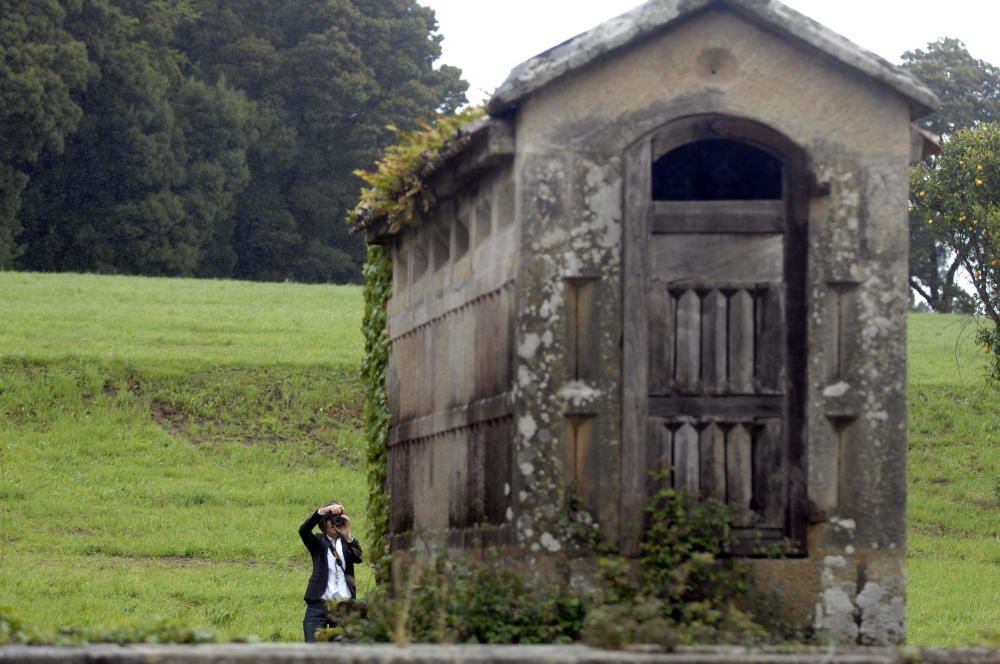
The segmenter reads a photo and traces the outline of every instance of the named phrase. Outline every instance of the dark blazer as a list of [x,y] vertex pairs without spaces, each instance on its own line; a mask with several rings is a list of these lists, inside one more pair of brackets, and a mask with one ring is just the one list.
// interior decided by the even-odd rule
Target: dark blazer
[[[313,567],[304,598],[307,601],[320,601],[328,585],[329,571],[327,553],[331,546],[330,541],[324,534],[313,533],[313,529],[320,524],[321,516],[315,511],[299,528],[299,534],[304,544],[311,554]],[[356,596],[356,584],[353,564],[362,562],[362,549],[357,537],[350,544],[343,540],[343,559],[346,582],[350,591],[352,598]]]

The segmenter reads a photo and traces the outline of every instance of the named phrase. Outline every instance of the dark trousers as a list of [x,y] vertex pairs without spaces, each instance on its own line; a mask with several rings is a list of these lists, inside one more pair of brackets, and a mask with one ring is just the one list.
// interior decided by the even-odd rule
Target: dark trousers
[[303,624],[305,642],[316,642],[315,634],[317,630],[334,624],[331,620],[324,601],[319,600],[315,601],[307,601]]

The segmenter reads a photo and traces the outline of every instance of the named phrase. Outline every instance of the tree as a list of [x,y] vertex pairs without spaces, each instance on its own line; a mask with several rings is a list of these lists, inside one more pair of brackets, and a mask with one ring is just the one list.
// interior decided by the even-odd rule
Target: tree
[[0,102],[0,266],[28,269],[319,281],[358,280],[364,245],[343,222],[362,185],[351,173],[370,164],[391,138],[388,124],[408,128],[439,110],[451,111],[464,101],[465,85],[455,68],[433,66],[441,50],[433,12],[411,0],[34,0],[29,3],[6,3],[0,19],[0,73],[4,74]]
[[978,337],[986,352],[993,353],[992,379],[1000,384],[1000,360],[997,355],[1000,350],[1000,123],[985,123],[971,129],[958,130],[943,146],[942,154],[931,163],[915,167],[911,175],[913,212],[934,237],[948,249],[965,271],[978,296],[978,313],[985,315],[992,323],[981,328]]
[[[250,179],[245,156],[250,138],[248,119],[253,109],[244,96],[221,83],[211,86],[182,73],[183,55],[161,41],[152,43],[141,38],[143,25],[107,0],[83,0],[66,18],[65,29],[88,46],[97,73],[75,100],[84,114],[75,133],[67,139],[64,152],[46,151],[37,163],[24,196],[22,238],[31,250],[17,263],[21,268],[161,275],[229,274],[236,259],[224,245],[232,242],[231,220],[236,197]],[[142,6],[152,22],[156,3]]]
[[192,63],[192,70],[205,80],[226,80],[243,90],[257,106],[257,137],[249,149],[251,181],[236,203],[236,277],[312,281],[358,280],[364,253],[362,238],[352,236],[343,220],[357,198],[361,183],[352,172],[367,167],[393,138],[388,125],[412,128],[438,110],[453,111],[464,101],[466,85],[455,68],[433,66],[441,51],[433,11],[408,0],[193,0],[199,18],[182,26],[178,43]]
[[[922,126],[947,139],[962,129],[974,127],[980,123],[1000,121],[1000,68],[973,57],[959,39],[943,38],[923,48],[903,53],[903,66],[927,84],[943,100],[939,111],[921,122]],[[910,218],[911,234],[910,287],[925,299],[932,310],[940,312],[969,311],[975,308],[975,300],[958,285],[957,276],[962,263],[960,257],[952,253],[926,225],[925,220],[918,213]]]
[[29,171],[45,148],[57,153],[62,150],[65,137],[75,129],[83,112],[72,96],[84,87],[93,70],[88,59],[85,45],[66,31],[63,26],[67,12],[58,0],[36,0],[30,3],[4,3],[0,19],[0,150],[0,269],[10,268],[21,251],[14,241],[22,228],[18,220],[22,193],[29,180]]

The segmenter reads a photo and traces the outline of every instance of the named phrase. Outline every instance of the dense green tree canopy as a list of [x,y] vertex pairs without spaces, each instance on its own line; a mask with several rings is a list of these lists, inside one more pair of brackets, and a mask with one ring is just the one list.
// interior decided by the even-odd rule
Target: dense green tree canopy
[[0,264],[28,269],[328,281],[356,280],[364,254],[361,239],[350,235],[343,218],[356,199],[362,183],[351,173],[370,164],[391,138],[387,125],[410,127],[436,112],[451,112],[464,101],[465,84],[455,68],[433,66],[441,51],[433,12],[411,0],[42,0],[47,13],[3,16],[3,150],[0,157]]
[[68,10],[80,5],[56,0],[38,0],[31,3],[4,3],[0,18],[0,152],[0,269],[9,267],[19,252],[15,244],[15,237],[21,228],[18,219],[22,191],[28,181],[27,170],[34,165],[43,149],[56,153],[62,151],[64,137],[76,128],[82,112],[74,97],[92,73],[85,46],[63,28]]
[[902,57],[903,66],[932,88],[942,101],[942,105],[938,112],[923,121],[922,125],[939,135],[946,137],[961,129],[971,127],[983,122],[1000,122],[1000,68],[972,56],[961,41],[953,38],[942,38],[922,48],[906,52]]

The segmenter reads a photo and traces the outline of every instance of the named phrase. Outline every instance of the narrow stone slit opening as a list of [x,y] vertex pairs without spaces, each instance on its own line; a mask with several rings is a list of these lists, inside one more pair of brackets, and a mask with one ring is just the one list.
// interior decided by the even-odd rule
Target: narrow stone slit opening
[[709,139],[686,144],[660,157],[652,166],[652,191],[654,200],[667,201],[760,200],[782,200],[784,187],[784,166],[782,161],[765,150],[741,141],[722,139]]

